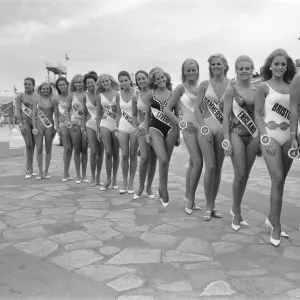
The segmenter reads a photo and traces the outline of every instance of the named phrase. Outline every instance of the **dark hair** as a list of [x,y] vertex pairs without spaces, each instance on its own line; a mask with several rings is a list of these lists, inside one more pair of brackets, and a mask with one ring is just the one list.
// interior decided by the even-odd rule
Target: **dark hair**
[[33,85],[34,88],[35,86],[35,79],[31,77],[26,77],[24,80],[24,82],[27,80],[31,81]]
[[60,81],[64,81],[66,84],[68,89],[69,84],[68,80],[64,77],[59,77],[56,81],[55,86],[58,93],[60,96],[61,92],[58,86],[58,85]]
[[261,68],[260,70],[260,74],[263,80],[263,81],[267,81],[271,79],[273,74],[271,69],[270,68],[275,57],[280,56],[284,56],[287,60],[287,70],[283,76],[283,80],[287,83],[291,83],[292,80],[296,73],[296,68],[293,60],[292,59],[285,50],[281,49],[277,49],[271,53],[266,59],[264,64]]
[[147,78],[149,78],[149,74],[145,71],[144,70],[140,70],[136,72],[135,75],[135,79],[136,85],[140,90],[140,88],[137,81],[137,75],[140,73],[144,74]]
[[181,70],[182,68],[181,73],[182,73],[181,76],[182,83],[186,82],[187,79],[185,73],[184,75],[184,71],[185,63],[186,65],[189,61],[190,64],[193,63],[195,64],[198,70],[198,74],[196,79],[198,82],[199,76],[199,65],[197,61],[193,59],[189,59],[191,58],[187,59],[183,62],[182,66]]
[[118,75],[118,81],[121,76],[125,76],[128,77],[128,78],[130,82],[130,86],[134,87],[133,86],[132,81],[130,75],[127,71],[120,71]]
[[211,55],[208,60],[209,66],[209,72],[210,78],[213,78],[213,74],[211,70],[211,64],[213,60],[214,59],[218,58],[221,59],[225,67],[224,70],[224,72],[225,78],[229,69],[229,66],[227,60],[223,54],[219,53],[214,53],[216,54]]
[[166,72],[161,68],[160,67],[156,67],[152,69],[151,70],[149,74],[150,83],[149,84],[149,88],[153,90],[157,89],[157,85],[155,83],[155,75],[158,73],[163,73],[166,78],[167,78],[166,84],[167,90],[168,88],[171,92],[172,91],[172,87],[171,78],[170,74]]
[[97,73],[93,71],[90,72],[84,75],[83,81],[85,86],[86,86],[86,83],[87,79],[93,79],[95,82],[96,83],[98,78]]

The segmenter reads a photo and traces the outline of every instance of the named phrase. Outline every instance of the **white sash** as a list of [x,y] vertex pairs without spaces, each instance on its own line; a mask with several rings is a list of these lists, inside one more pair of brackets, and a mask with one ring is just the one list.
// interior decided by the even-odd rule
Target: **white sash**
[[204,97],[204,99],[206,106],[211,114],[218,122],[222,127],[223,123],[223,114],[221,110],[220,110],[218,106],[215,102],[211,100],[206,97]]
[[258,130],[254,122],[245,109],[243,109],[233,98],[233,112],[236,117],[240,122],[240,123],[244,125],[244,126],[252,136],[254,139],[257,135],[258,137]]
[[151,111],[154,117],[163,123],[170,127],[171,127],[175,126],[173,124],[170,120],[164,113],[159,110],[155,108],[151,107]]
[[21,106],[23,112],[31,119],[32,119],[33,115],[33,113],[31,109],[26,106],[22,103]]
[[58,107],[58,109],[60,113],[64,116],[66,115],[66,109],[63,108],[59,102]]
[[49,128],[53,126],[52,124],[42,111],[38,108],[37,109],[38,116],[40,120],[46,128]]
[[105,107],[102,107],[103,111],[103,114],[108,117],[113,118],[111,119],[116,120],[117,116],[117,114],[111,110]]
[[82,119],[83,115],[83,110],[81,109],[80,108],[78,105],[74,104],[72,104],[72,108],[74,113],[75,113],[78,118]]
[[290,118],[290,110],[286,108],[280,104],[279,103],[275,103],[272,108],[272,111],[276,112],[278,114],[282,117],[286,118],[288,121]]
[[[96,112],[90,109],[89,108],[87,104],[86,106],[88,111],[91,116],[91,117],[94,121],[96,118]],[[95,107],[91,101],[90,100],[87,94],[86,97],[87,101],[89,101],[91,105],[93,105]]]
[[125,119],[126,120],[132,125],[133,125],[132,121],[132,117],[124,111],[122,111],[122,115]]

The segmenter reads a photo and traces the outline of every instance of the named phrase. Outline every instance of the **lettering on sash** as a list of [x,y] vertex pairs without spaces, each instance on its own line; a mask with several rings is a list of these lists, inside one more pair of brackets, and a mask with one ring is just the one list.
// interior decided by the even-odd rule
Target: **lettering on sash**
[[175,126],[173,124],[170,120],[164,113],[159,110],[155,108],[151,107],[151,111],[154,117],[163,123],[170,127],[171,127]]
[[74,112],[77,116],[78,118],[82,119],[83,115],[83,110],[77,105],[76,104],[72,104],[72,108]]
[[63,108],[59,102],[58,107],[59,111],[64,117],[66,114],[66,109]]
[[102,107],[103,111],[103,114],[108,117],[113,118],[111,119],[116,120],[117,116],[117,114],[111,110],[105,107]]
[[125,119],[127,121],[132,125],[133,125],[132,121],[132,117],[129,115],[124,111],[122,111],[122,115]]
[[52,124],[42,111],[38,108],[37,109],[38,116],[40,120],[46,128],[49,128],[53,126]]
[[33,113],[31,109],[26,106],[22,103],[21,106],[23,112],[31,119],[32,119],[33,115]]
[[287,119],[288,121],[290,118],[290,110],[286,108],[278,103],[275,103],[272,108],[272,112],[273,111],[277,113],[281,116]]
[[206,105],[206,106],[211,114],[218,122],[222,127],[223,124],[223,114],[219,107],[218,106],[215,102],[211,100],[206,97],[204,97],[204,101]]
[[246,110],[239,105],[234,98],[233,103],[233,112],[236,117],[240,122],[240,123],[244,125],[244,126],[252,136],[254,139],[257,135],[258,137],[258,130],[254,122]]

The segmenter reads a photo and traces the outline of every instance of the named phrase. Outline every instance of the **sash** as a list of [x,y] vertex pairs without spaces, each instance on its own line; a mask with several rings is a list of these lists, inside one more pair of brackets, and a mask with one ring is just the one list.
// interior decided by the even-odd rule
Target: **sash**
[[23,112],[31,119],[32,119],[33,115],[33,113],[31,109],[26,106],[22,103],[21,106]]
[[102,107],[103,113],[104,115],[113,119],[114,120],[116,120],[117,116],[117,114],[111,110],[105,107]]
[[40,120],[46,128],[49,128],[53,126],[52,124],[42,111],[38,108],[37,109],[38,116]]
[[254,139],[257,135],[258,137],[258,130],[254,122],[250,116],[249,115],[247,111],[243,108],[233,99],[233,112],[234,114],[241,124],[245,125],[244,126],[252,136]]
[[83,110],[81,109],[80,108],[78,105],[74,104],[72,104],[72,108],[74,113],[75,113],[78,118],[82,119],[83,115]]
[[206,105],[206,106],[211,114],[218,122],[222,127],[223,124],[223,114],[219,107],[215,102],[211,100],[206,97],[204,97],[204,101]]
[[64,116],[66,115],[66,109],[63,108],[59,102],[58,107],[58,109],[60,113]]
[[[96,118],[96,113],[94,109],[94,111],[89,108],[87,104],[86,106],[88,111],[91,116],[91,117],[94,121]],[[93,105],[95,107],[91,101],[90,100],[87,94],[86,97],[92,106]]]
[[164,113],[159,110],[155,108],[151,107],[151,111],[154,117],[159,120],[159,121],[172,128],[173,126],[174,128],[174,125],[170,120]]
[[290,110],[286,108],[280,104],[279,103],[275,103],[272,108],[272,111],[276,112],[278,114],[282,117],[286,118],[288,121],[290,118]]
[[123,110],[122,113],[122,115],[125,119],[126,120],[132,125],[133,125],[132,121],[132,117]]

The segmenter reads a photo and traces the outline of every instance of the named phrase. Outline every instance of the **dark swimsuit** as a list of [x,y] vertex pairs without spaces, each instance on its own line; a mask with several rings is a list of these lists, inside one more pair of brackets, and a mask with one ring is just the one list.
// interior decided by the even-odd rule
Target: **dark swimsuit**
[[161,102],[155,97],[154,90],[152,93],[152,98],[150,102],[151,115],[149,125],[149,127],[154,129],[158,131],[165,139],[169,132],[174,126],[174,125],[171,121],[163,112],[163,111],[172,95],[172,92],[169,99],[165,101],[163,105],[161,105]]
[[[253,138],[253,137],[241,122],[233,115],[232,121],[231,124],[231,133],[239,136],[246,146],[250,143]],[[241,108],[245,109],[251,118],[253,121],[254,119],[254,102],[249,101],[240,96],[236,90],[235,86],[233,89],[234,91],[234,99]]]

